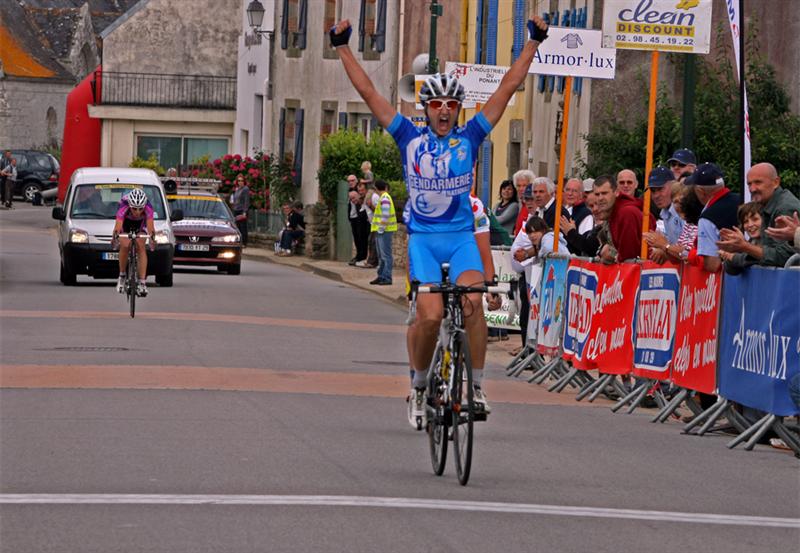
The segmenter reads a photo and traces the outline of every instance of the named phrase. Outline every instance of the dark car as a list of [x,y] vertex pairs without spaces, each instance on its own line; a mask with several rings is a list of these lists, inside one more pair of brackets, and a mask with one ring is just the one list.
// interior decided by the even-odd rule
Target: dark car
[[241,254],[242,248],[241,237],[230,209],[220,196],[213,192],[199,191],[193,191],[185,193],[168,194],[167,199],[172,210],[181,209],[183,213],[183,220],[173,223],[172,227],[176,241],[174,265],[185,265],[216,266],[218,270],[234,275],[239,274],[241,269]]
[[57,188],[60,169],[59,161],[49,153],[34,150],[12,149],[11,154],[17,161],[17,179],[13,191],[14,196],[20,196],[26,201],[33,201],[36,194],[50,189]]

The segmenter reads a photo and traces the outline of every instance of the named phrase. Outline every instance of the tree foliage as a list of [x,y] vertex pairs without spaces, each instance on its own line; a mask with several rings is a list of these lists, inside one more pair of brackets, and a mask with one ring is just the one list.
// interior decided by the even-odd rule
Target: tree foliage
[[[740,192],[742,185],[739,122],[739,84],[731,61],[729,35],[719,31],[716,61],[698,57],[698,79],[695,94],[694,114],[695,126],[693,149],[699,162],[712,161],[720,165],[726,176],[726,184]],[[800,195],[800,117],[790,112],[790,98],[784,86],[777,80],[774,68],[757,52],[757,26],[753,24],[746,46],[747,58],[746,78],[749,106],[752,162],[769,161],[778,169],[784,187]],[[578,166],[583,177],[612,173],[626,167],[636,170],[640,177],[644,175],[647,120],[640,117],[631,127],[614,121],[586,134],[588,160],[578,159]],[[661,89],[658,96],[653,165],[664,164],[673,151],[681,147],[681,106],[669,100],[665,90]]]

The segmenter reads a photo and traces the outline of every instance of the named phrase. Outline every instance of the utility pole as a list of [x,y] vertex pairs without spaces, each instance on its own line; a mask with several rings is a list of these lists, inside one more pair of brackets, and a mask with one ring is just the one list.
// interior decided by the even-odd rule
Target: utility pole
[[431,0],[430,10],[431,12],[430,47],[428,66],[427,70],[429,74],[438,73],[438,60],[436,56],[437,18],[443,16],[443,6],[438,3],[438,0]]

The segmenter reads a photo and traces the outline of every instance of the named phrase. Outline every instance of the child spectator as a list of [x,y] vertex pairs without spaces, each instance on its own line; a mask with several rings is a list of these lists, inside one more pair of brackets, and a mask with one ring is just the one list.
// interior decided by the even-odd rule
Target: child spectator
[[[761,241],[761,231],[763,220],[761,214],[761,204],[757,202],[750,202],[740,206],[737,213],[739,224],[739,229],[748,236],[750,244],[759,244]],[[724,262],[726,272],[733,275],[741,273],[744,269],[756,263],[753,258],[748,259],[747,254],[742,252],[734,253],[724,251],[720,251],[719,256]]]

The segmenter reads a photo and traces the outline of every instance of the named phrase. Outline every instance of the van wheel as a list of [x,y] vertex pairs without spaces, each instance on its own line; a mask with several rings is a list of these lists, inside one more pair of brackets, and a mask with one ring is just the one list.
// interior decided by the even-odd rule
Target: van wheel
[[74,286],[76,283],[76,274],[70,272],[66,269],[65,269],[63,262],[60,266],[60,281],[63,285],[68,286]]
[[173,271],[169,271],[171,272],[160,275],[156,275],[155,279],[157,284],[161,287],[173,287]]
[[239,264],[232,264],[228,266],[227,271],[229,275],[239,275],[241,271],[241,265]]

